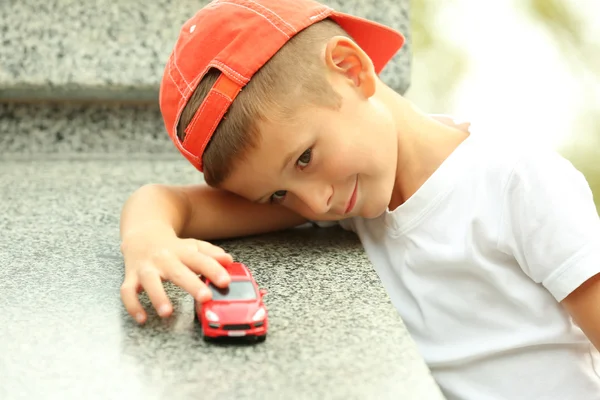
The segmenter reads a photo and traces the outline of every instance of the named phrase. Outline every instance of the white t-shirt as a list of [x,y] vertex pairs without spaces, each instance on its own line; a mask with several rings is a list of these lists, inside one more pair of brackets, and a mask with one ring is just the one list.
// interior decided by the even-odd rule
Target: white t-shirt
[[585,280],[600,272],[600,223],[589,186],[582,174],[557,153],[548,150],[487,143],[471,134],[411,198],[399,207],[374,219],[354,218],[339,222],[344,228],[356,232],[389,295],[448,400],[591,400],[600,399],[600,356],[559,303]]

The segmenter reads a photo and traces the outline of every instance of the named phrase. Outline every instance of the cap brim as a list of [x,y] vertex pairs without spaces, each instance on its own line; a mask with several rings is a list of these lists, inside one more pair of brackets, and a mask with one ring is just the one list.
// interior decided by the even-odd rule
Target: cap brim
[[388,63],[401,48],[405,42],[405,37],[399,32],[391,28],[373,21],[343,13],[334,11],[329,17],[341,26],[369,56],[373,62],[377,74],[379,74]]

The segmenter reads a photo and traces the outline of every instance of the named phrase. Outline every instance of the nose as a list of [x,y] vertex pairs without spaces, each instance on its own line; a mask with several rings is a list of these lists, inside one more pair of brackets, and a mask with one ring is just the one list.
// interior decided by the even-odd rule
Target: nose
[[296,197],[310,209],[312,213],[318,215],[327,213],[330,209],[333,192],[332,186],[324,182],[310,181],[312,182],[304,182],[297,187],[295,191]]

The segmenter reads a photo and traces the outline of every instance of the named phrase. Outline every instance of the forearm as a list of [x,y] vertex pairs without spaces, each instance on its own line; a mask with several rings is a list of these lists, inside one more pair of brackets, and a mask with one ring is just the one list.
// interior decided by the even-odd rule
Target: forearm
[[179,236],[184,229],[186,221],[188,220],[191,213],[189,202],[186,197],[174,189],[159,185],[146,185],[135,191],[124,204],[121,215],[120,230],[122,241],[134,234],[149,229],[162,229],[170,231]]
[[600,274],[598,274],[589,279],[566,298],[562,303],[573,318],[574,322],[580,327],[595,347],[600,351]]

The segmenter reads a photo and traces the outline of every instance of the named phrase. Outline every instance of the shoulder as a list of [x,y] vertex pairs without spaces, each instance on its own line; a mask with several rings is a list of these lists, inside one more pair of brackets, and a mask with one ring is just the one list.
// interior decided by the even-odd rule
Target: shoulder
[[514,146],[513,150],[499,150],[499,156],[510,154],[507,161],[503,162],[503,177],[501,181],[502,217],[505,224],[511,224],[514,229],[518,227],[532,232],[536,229],[558,229],[564,232],[569,227],[587,225],[598,218],[592,190],[585,176],[565,157],[556,150],[549,147],[526,144]]
[[575,167],[572,162],[552,148],[527,146],[522,148],[515,159],[505,182],[505,195],[507,199],[520,200],[538,200],[549,206],[568,206],[570,202],[584,201],[589,202],[593,200],[593,195],[589,184],[584,174]]
[[524,167],[528,164],[536,164],[532,157],[532,152],[529,146],[525,144],[503,141],[498,138],[492,138],[474,135],[468,138],[463,149],[459,153],[461,167],[458,176],[453,178],[457,189],[475,196],[479,199],[495,202],[496,206],[500,206],[506,193],[506,189],[513,181],[515,174],[519,175],[519,169]]
[[600,271],[600,254],[598,245],[600,238],[600,221],[591,189],[584,175],[567,159],[555,150],[539,147],[530,147],[517,158],[504,185],[498,248],[503,252],[514,256],[525,273],[536,282],[543,284],[559,302],[584,281]]
[[526,191],[529,196],[548,194],[559,194],[564,188],[578,189],[578,193],[587,196],[591,194],[590,188],[583,174],[566,158],[553,148],[524,141],[493,139],[474,137],[470,145],[471,147],[469,153],[474,160],[472,164],[474,174],[484,181],[491,190],[492,187],[501,189],[503,196],[509,196],[517,191]]

